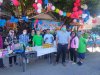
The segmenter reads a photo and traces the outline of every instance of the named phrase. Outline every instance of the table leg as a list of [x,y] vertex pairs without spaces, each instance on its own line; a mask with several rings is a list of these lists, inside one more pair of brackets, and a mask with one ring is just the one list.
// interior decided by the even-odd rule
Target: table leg
[[24,73],[26,69],[26,64],[27,60],[24,58],[22,58],[22,69]]
[[49,56],[49,62],[51,65],[52,61],[52,53],[50,53]]

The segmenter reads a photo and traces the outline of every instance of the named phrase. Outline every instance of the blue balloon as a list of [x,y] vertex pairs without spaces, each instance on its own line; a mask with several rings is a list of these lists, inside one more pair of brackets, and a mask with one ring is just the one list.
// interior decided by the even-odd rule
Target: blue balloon
[[0,27],[1,27],[5,26],[6,22],[6,20],[4,19],[0,19]]
[[18,19],[16,17],[14,20],[14,23],[17,23],[18,21]]
[[66,16],[66,12],[65,13],[64,11],[63,16]]
[[44,4],[48,4],[48,0],[44,0]]
[[15,16],[11,16],[10,22],[12,22],[13,23],[15,18],[13,17]]
[[28,22],[28,17],[27,19],[25,16],[21,18],[26,22]]
[[88,15],[84,20],[84,22],[87,22],[89,18]]
[[13,23],[17,23],[18,21],[18,19],[13,16],[11,16],[10,22]]
[[87,14],[89,17],[90,13],[88,10],[85,10],[84,9],[83,14]]

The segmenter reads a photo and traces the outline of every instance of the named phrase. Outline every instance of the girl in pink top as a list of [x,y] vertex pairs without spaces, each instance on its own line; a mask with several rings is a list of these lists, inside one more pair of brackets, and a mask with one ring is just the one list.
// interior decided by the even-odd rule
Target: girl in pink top
[[70,57],[71,61],[75,64],[77,61],[77,49],[79,44],[79,40],[78,37],[77,37],[75,32],[73,32],[71,33],[70,42]]

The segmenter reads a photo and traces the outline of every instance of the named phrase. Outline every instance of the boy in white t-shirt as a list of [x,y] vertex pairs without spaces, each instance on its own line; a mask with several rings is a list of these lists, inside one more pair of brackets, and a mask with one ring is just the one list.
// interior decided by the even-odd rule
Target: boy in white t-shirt
[[50,29],[47,29],[47,32],[44,36],[44,42],[47,44],[53,44],[54,38],[55,37],[51,34],[50,33]]

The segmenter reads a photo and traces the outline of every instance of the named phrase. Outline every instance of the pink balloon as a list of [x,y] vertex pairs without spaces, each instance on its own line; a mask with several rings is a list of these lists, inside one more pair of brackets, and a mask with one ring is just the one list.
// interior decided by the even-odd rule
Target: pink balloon
[[63,11],[60,10],[59,13],[59,15],[63,15]]
[[73,10],[75,13],[78,9],[78,7],[74,7]]

